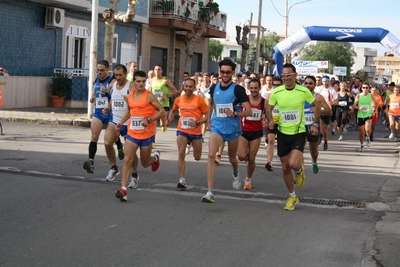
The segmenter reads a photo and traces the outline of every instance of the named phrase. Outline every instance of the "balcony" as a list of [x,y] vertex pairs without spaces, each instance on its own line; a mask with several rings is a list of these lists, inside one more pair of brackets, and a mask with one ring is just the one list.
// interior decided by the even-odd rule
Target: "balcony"
[[89,0],[31,0],[29,1],[36,2],[52,6],[55,6],[65,8],[70,8],[75,10],[86,11],[91,8],[91,1]]
[[[149,26],[156,26],[167,27],[181,31],[191,31],[197,19],[197,15],[199,10],[199,6],[197,2],[184,0],[150,0],[150,7]],[[210,24],[205,34],[205,37],[210,38],[226,38],[226,29],[227,13],[219,12],[213,15]]]

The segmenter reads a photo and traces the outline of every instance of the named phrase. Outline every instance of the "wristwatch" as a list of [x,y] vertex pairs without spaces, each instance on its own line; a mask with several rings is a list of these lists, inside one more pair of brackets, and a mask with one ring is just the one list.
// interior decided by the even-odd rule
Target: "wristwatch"
[[198,126],[202,123],[199,121],[200,120],[196,121],[196,125]]
[[318,128],[319,127],[318,123],[313,123],[312,125]]
[[151,119],[150,117],[146,119],[149,124],[150,124],[152,120]]

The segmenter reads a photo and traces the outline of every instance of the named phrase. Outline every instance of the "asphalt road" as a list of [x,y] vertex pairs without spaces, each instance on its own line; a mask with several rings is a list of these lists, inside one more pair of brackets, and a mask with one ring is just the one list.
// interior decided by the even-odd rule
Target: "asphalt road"
[[[310,157],[306,148],[306,185],[296,191],[302,201],[294,212],[283,211],[287,191],[282,181],[278,158],[274,159],[275,170],[271,173],[265,170],[265,148],[260,149],[251,192],[235,191],[231,188],[231,169],[225,154],[216,170],[216,204],[201,203],[200,200],[206,189],[206,166],[207,144],[204,144],[203,159],[196,163],[190,154],[187,158],[187,174],[188,190],[184,192],[175,189],[179,177],[176,160],[175,129],[171,128],[165,133],[157,133],[157,149],[162,152],[160,169],[154,174],[148,169],[139,168],[140,188],[128,190],[128,203],[122,203],[113,196],[120,185],[120,176],[113,182],[103,181],[109,169],[101,136],[95,161],[95,174],[88,174],[81,167],[87,156],[91,129],[21,123],[3,122],[5,135],[0,136],[0,238],[0,266],[399,266],[400,224],[400,183],[396,145],[384,138],[386,134],[380,125],[372,146],[363,153],[358,152],[357,132],[350,130],[343,142],[331,141],[328,151],[320,151],[320,173],[312,175]],[[245,163],[240,163],[240,171],[245,177]]]

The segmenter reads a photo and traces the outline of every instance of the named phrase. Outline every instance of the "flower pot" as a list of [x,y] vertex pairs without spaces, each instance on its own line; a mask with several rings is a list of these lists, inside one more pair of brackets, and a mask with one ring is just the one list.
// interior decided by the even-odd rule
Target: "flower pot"
[[65,97],[66,96],[62,97],[61,97],[54,95],[51,96],[52,102],[52,106],[58,108],[62,108],[64,103]]

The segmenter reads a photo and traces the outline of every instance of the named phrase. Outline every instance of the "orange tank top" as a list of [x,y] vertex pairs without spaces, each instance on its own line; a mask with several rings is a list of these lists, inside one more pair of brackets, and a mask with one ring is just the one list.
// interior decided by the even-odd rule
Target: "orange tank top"
[[147,99],[149,91],[145,90],[139,98],[138,100],[134,98],[135,93],[136,89],[128,95],[128,104],[130,112],[130,118],[128,124],[128,134],[133,138],[140,140],[144,140],[149,138],[155,135],[156,131],[156,121],[152,121],[146,128],[141,125],[143,119],[146,119],[156,114],[156,109],[152,104],[148,103]]
[[202,128],[200,125],[193,128],[189,126],[189,121],[192,120],[198,121],[202,118],[202,114],[207,113],[208,107],[204,100],[196,95],[193,95],[189,100],[185,96],[181,96],[176,99],[174,103],[174,110],[179,109],[180,113],[180,118],[178,124],[178,130],[186,133],[192,135],[200,135],[202,132]]
[[389,97],[390,99],[389,114],[396,116],[400,116],[400,96],[392,95]]

